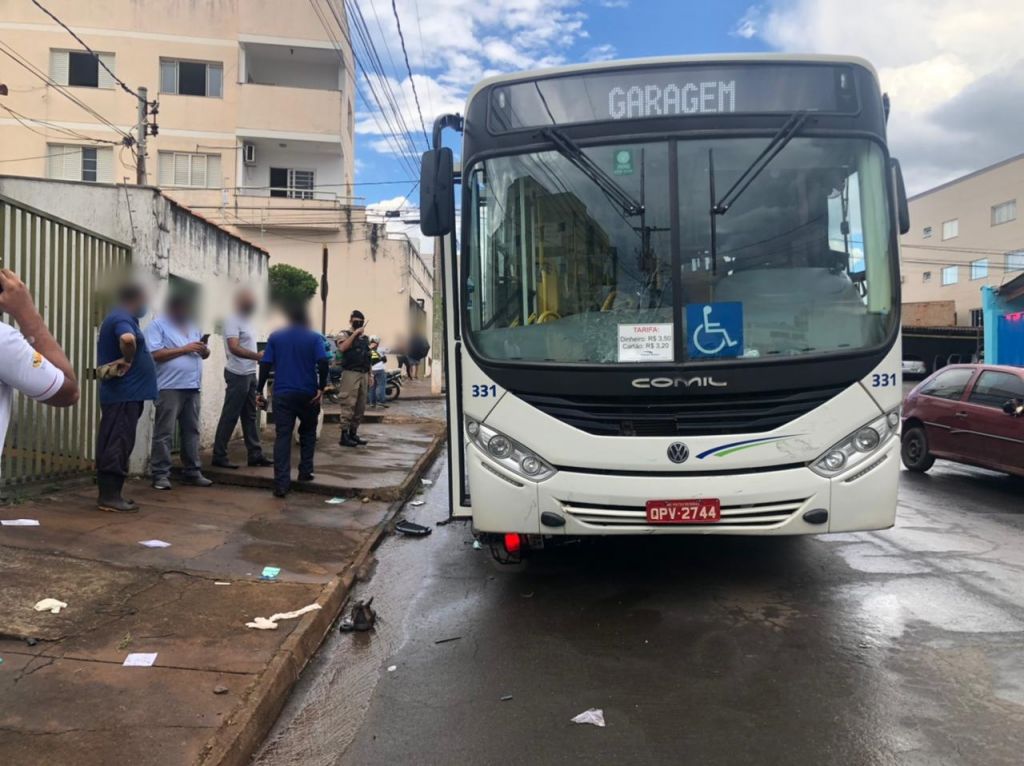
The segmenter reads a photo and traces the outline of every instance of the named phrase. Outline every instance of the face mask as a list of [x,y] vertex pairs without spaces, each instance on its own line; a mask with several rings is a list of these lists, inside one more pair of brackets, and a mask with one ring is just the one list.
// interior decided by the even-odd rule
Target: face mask
[[354,319],[350,322],[353,328],[357,329],[363,326],[365,320],[359,319]]
[[142,304],[135,312],[133,316],[138,319],[144,318],[148,311],[148,306]]

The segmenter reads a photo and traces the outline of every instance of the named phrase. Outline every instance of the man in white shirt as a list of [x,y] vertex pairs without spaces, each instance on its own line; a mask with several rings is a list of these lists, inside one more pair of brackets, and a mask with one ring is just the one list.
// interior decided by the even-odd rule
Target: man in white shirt
[[35,400],[53,406],[66,407],[75,404],[79,398],[79,387],[71,364],[43,321],[25,284],[10,269],[0,269],[0,314],[8,314],[18,325],[20,332],[4,322],[0,322],[0,427],[0,452],[2,452],[5,436],[10,420],[14,391],[18,391]]
[[257,351],[257,342],[251,326],[251,318],[257,307],[256,295],[250,290],[244,289],[237,294],[235,301],[235,313],[225,320],[223,330],[226,358],[224,375],[226,386],[223,408],[216,432],[213,450],[212,465],[236,470],[237,465],[230,462],[227,453],[228,443],[240,418],[250,466],[267,467],[274,464],[263,455],[258,424],[259,413],[256,404],[256,394],[258,365],[263,355]]

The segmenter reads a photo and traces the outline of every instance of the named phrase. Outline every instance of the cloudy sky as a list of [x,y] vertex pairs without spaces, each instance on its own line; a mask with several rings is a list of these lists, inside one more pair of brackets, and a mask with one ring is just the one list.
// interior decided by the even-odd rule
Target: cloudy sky
[[[477,80],[497,72],[611,58],[744,51],[856,54],[871,60],[879,71],[882,87],[893,98],[889,140],[893,154],[901,159],[911,194],[1024,150],[1024,0],[768,0],[755,4],[733,0],[538,0],[396,0],[410,61],[427,128],[436,114],[462,110],[466,94]],[[357,193],[390,209],[401,204],[416,178],[397,156],[383,117],[362,103],[357,122]],[[410,80],[405,70],[393,15],[387,0],[359,3],[417,151],[424,145]],[[373,103],[364,81],[361,87]]]

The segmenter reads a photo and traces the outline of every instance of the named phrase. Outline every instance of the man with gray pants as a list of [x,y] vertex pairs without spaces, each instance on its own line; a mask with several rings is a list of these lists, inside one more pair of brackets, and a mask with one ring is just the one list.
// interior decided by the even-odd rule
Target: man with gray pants
[[257,344],[250,322],[256,308],[256,298],[251,290],[243,289],[235,297],[235,314],[225,319],[223,331],[226,357],[224,376],[226,385],[224,404],[216,432],[213,450],[212,465],[223,468],[237,469],[238,465],[231,463],[228,457],[228,444],[240,419],[247,453],[248,466],[268,467],[274,464],[263,455],[258,424],[258,409],[256,405],[256,396],[258,364],[264,354],[257,351]]
[[150,463],[153,487],[159,490],[170,490],[171,448],[175,426],[179,426],[181,437],[181,455],[184,483],[204,487],[214,483],[202,475],[199,457],[199,428],[202,361],[209,357],[210,351],[190,318],[191,302],[181,295],[169,298],[166,314],[154,320],[145,330],[146,341],[155,362],[159,395],[157,402]]

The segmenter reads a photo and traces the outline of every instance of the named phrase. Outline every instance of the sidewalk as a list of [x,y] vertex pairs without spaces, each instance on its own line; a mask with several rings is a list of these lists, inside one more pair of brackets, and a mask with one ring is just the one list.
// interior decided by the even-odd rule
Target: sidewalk
[[[38,519],[40,526],[0,526],[0,699],[0,764],[243,764],[274,721],[296,678],[339,612],[353,580],[406,497],[413,493],[440,447],[443,429],[440,421],[378,424],[378,444],[369,450],[339,450],[329,425],[317,447],[317,485],[280,501],[264,489],[219,485],[206,489],[181,486],[158,494],[143,479],[131,482],[127,493],[143,507],[138,515],[115,515],[95,511],[93,487],[73,489],[35,501],[0,508],[0,519]],[[314,603],[323,608],[265,631],[246,629],[245,622]],[[128,653],[158,653],[153,667],[122,667]],[[69,603],[60,614],[33,611],[33,604],[49,596]],[[280,567],[281,573],[272,582],[259,579],[264,566]],[[169,541],[170,548],[146,548],[140,540]],[[325,495],[347,497],[342,505],[327,504]],[[384,438],[401,449],[385,449]]]

